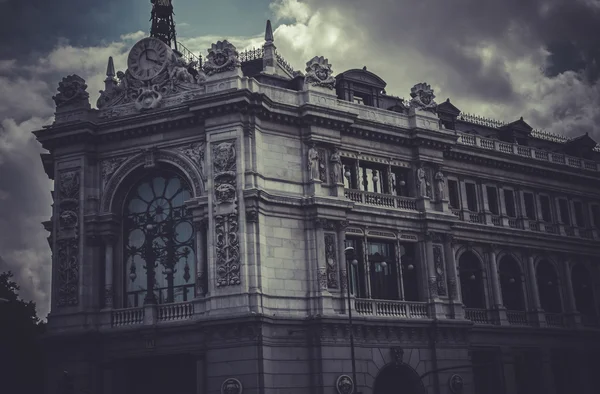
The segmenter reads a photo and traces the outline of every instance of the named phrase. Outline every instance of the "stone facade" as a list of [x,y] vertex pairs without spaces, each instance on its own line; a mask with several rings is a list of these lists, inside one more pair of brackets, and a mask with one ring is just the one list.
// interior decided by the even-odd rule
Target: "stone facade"
[[[57,393],[66,370],[76,393],[148,393],[169,386],[173,392],[271,394],[346,392],[353,377],[349,338],[354,338],[356,389],[363,394],[386,394],[386,381],[422,393],[593,392],[591,369],[599,350],[598,303],[600,279],[600,155],[586,137],[565,141],[533,131],[523,120],[501,125],[464,115],[448,101],[438,105],[428,83],[415,84],[409,103],[384,93],[385,81],[367,70],[350,70],[333,77],[331,64],[320,55],[307,62],[307,77],[295,72],[274,51],[272,34],[266,34],[270,60],[250,59],[226,41],[214,44],[202,78],[187,79],[184,68],[175,73],[156,70],[163,91],[144,81],[144,90],[155,100],[149,105],[125,91],[109,92],[101,109],[90,109],[83,79],[73,76],[79,92],[57,102],[56,123],[34,134],[50,154],[44,157],[45,170],[56,185],[53,219],[47,225],[53,250],[53,287],[47,339],[47,393]],[[146,216],[135,216],[145,178],[153,186]],[[175,199],[163,182],[175,182],[186,197],[175,216]],[[155,263],[156,291],[145,289],[150,258]],[[183,237],[190,240],[191,250],[169,248],[169,242]],[[348,317],[347,285],[351,289],[352,326]],[[136,246],[136,230],[148,241]],[[169,231],[170,219],[182,226]]]

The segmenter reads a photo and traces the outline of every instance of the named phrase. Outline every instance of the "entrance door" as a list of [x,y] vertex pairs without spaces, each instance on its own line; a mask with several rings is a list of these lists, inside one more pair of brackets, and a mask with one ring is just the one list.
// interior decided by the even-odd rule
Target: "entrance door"
[[426,394],[425,388],[419,376],[414,369],[404,363],[398,366],[394,365],[388,365],[382,369],[375,380],[374,389],[374,394]]
[[131,394],[187,394],[196,392],[196,365],[193,357],[185,355],[179,355],[175,356],[164,356],[133,359],[125,361],[126,378],[126,393]]

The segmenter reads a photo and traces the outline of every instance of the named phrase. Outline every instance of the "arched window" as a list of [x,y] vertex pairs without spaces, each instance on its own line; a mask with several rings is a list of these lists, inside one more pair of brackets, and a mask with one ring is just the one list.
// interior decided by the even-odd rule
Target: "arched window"
[[483,283],[483,274],[480,262],[478,258],[474,253],[467,251],[460,256],[459,263],[459,271],[461,287],[462,303],[468,308],[486,308],[485,297]]
[[547,312],[554,313],[561,313],[562,311],[559,288],[558,279],[555,268],[547,261],[543,260],[538,263],[536,271],[536,279],[538,284],[539,296],[542,309]]
[[[195,267],[194,234],[191,215],[184,205],[185,201],[191,198],[191,190],[188,182],[174,172],[167,170],[143,174],[131,189],[124,203],[123,212],[124,227],[123,231],[126,307],[140,306],[145,302],[168,303],[191,300],[194,295]],[[148,292],[149,287],[154,291]]]
[[499,272],[503,303],[508,310],[521,311],[525,310],[524,300],[520,268],[517,262],[510,256],[505,256],[500,260],[499,267]]
[[415,258],[415,249],[413,244],[403,244],[400,249],[401,257],[402,280],[403,296],[403,300],[408,301],[420,301],[419,296],[419,289],[418,282],[419,284],[418,265]]
[[572,275],[571,275],[573,291],[577,309],[582,315],[589,316],[595,316],[594,296],[593,294],[591,274],[583,264],[577,263],[572,268]]

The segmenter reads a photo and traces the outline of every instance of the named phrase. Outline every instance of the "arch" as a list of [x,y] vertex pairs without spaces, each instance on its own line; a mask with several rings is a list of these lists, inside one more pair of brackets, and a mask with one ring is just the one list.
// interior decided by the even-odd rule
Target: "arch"
[[486,308],[486,302],[484,284],[484,274],[482,260],[472,250],[468,250],[460,254],[458,262],[458,266],[461,289],[462,301],[467,308]]
[[595,309],[593,289],[593,282],[591,273],[583,263],[575,263],[571,268],[571,276],[573,292],[577,309],[582,315],[589,316],[596,316]]
[[559,280],[556,268],[557,267],[546,259],[540,259],[537,264],[535,270],[538,287],[541,306],[544,311],[552,313],[562,313],[562,306],[559,285]]
[[204,194],[205,189],[203,179],[199,170],[188,158],[183,156],[176,152],[168,150],[158,150],[154,151],[146,151],[137,155],[122,163],[110,177],[103,191],[101,207],[104,213],[112,212],[119,206],[124,197],[123,186],[130,177],[130,175],[140,168],[144,166],[147,161],[151,160],[156,163],[165,163],[178,169],[192,187],[193,197],[198,197]]
[[383,367],[376,376],[373,387],[373,394],[426,394],[427,392],[423,383],[419,375],[412,367],[405,363],[390,363]]
[[498,266],[500,283],[502,294],[503,304],[508,310],[525,311],[525,302],[522,284],[522,268],[512,254],[504,254],[499,260]]
[[480,268],[484,273],[484,267],[483,263],[484,259],[483,255],[477,250],[471,246],[467,245],[463,245],[458,248],[458,249],[455,254],[455,261],[459,262],[462,256],[466,253],[471,253],[476,256],[480,266]]

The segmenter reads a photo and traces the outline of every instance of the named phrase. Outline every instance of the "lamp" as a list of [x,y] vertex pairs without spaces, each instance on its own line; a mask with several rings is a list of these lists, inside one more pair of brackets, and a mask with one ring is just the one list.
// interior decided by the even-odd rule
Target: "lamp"
[[351,262],[351,263],[353,266],[357,266],[358,265],[358,261],[357,259],[353,259]]
[[409,264],[407,267],[408,270],[412,270],[414,269],[414,265],[413,264]]
[[477,277],[473,274],[472,274],[469,279],[471,280],[475,280],[476,278]]
[[515,283],[515,279],[511,277],[509,280],[509,283],[514,284]]
[[379,181],[379,177],[375,174],[374,174],[372,179],[375,183]]
[[381,263],[381,267],[385,269],[386,268],[388,264],[384,261],[382,262]]
[[351,177],[351,172],[346,166],[346,172],[345,170],[344,175],[349,181]]

